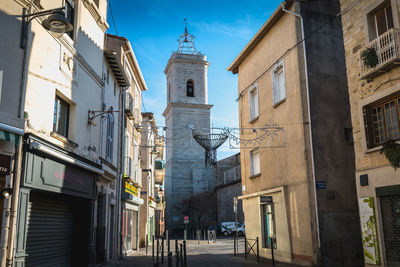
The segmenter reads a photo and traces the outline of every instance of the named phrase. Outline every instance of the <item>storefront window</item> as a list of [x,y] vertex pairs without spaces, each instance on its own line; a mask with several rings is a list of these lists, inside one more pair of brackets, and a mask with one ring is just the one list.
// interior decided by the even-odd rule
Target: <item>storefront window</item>
[[262,247],[265,248],[271,248],[271,244],[273,240],[275,250],[277,246],[276,244],[275,223],[273,204],[273,203],[269,204],[266,204],[261,206],[262,212]]

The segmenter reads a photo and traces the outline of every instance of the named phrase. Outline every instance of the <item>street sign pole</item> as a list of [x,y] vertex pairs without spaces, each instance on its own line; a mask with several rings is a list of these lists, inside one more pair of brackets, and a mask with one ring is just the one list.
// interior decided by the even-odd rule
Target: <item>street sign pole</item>
[[237,251],[238,253],[238,230],[237,213],[237,208],[238,200],[236,196],[233,200],[234,200],[234,205],[235,221],[235,225],[236,229],[235,240],[234,239],[235,244],[236,244],[234,249],[236,250],[235,253],[235,255]]

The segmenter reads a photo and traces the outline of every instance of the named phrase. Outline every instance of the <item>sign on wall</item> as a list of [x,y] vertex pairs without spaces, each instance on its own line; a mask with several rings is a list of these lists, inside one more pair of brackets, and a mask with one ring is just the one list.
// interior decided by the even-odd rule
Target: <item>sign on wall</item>
[[9,175],[10,173],[11,160],[11,156],[5,155],[1,155],[0,153],[0,175]]
[[138,188],[132,185],[127,182],[125,182],[125,192],[126,192],[134,196],[138,197]]
[[370,264],[380,265],[379,245],[377,235],[377,230],[375,213],[374,202],[374,197],[368,198],[360,198],[359,201],[360,218],[361,226],[362,238],[364,257],[365,263]]

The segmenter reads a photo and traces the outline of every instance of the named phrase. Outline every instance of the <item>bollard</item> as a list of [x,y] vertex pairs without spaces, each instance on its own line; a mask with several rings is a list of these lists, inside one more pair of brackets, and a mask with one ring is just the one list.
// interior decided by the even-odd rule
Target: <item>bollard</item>
[[172,252],[168,252],[168,267],[172,267]]
[[184,245],[180,244],[180,266],[183,267],[184,266],[183,255],[183,246]]
[[148,250],[148,236],[146,233],[145,237],[145,241],[146,253],[147,256]]
[[170,240],[171,239],[167,238],[167,248],[168,254],[170,251]]
[[164,235],[162,238],[161,253],[161,263],[164,264]]
[[257,250],[257,262],[259,263],[260,262],[259,259],[259,239],[260,238],[256,237],[256,242],[257,248],[256,246]]
[[271,240],[271,253],[272,263],[273,267],[275,266],[274,253],[274,240],[273,238],[269,239]]
[[183,244],[184,252],[183,250],[184,262],[184,267],[187,267],[187,261],[186,246],[186,241],[184,241]]
[[245,234],[244,238],[244,242],[245,254],[245,259],[247,259],[247,239]]
[[154,236],[152,236],[152,258],[154,261]]
[[203,235],[203,239],[205,242],[206,238],[206,230],[204,230]]
[[179,267],[179,259],[178,244],[178,240],[175,240],[175,247],[176,261],[176,267]]
[[157,244],[156,259],[158,263],[159,261],[159,239],[157,236]]
[[236,256],[236,239],[234,236],[234,256]]

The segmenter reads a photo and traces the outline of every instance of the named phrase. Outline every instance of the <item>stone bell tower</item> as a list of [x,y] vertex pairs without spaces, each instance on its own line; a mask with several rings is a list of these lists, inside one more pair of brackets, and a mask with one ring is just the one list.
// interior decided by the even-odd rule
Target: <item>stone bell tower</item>
[[[166,147],[165,184],[166,208],[166,225],[170,233],[185,228],[184,221],[184,215],[190,215],[181,205],[182,201],[189,198],[195,194],[211,190],[214,186],[213,170],[205,166],[205,150],[195,142],[189,127],[200,129],[204,132],[209,132],[210,124],[210,110],[213,105],[208,105],[207,86],[207,72],[209,64],[206,60],[206,56],[197,51],[193,41],[194,37],[189,33],[185,25],[185,31],[180,37],[178,50],[172,54],[164,71],[167,77],[167,106],[163,114],[166,125]],[[193,222],[191,217],[189,222]]]

